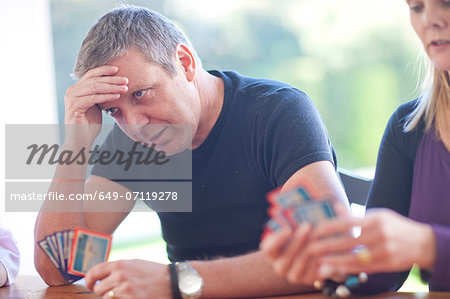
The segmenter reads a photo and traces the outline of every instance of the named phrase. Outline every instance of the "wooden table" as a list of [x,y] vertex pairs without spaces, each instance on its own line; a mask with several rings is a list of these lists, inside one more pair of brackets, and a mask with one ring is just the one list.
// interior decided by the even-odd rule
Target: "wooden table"
[[[415,293],[393,292],[388,292],[380,294],[369,296],[353,296],[346,298],[349,299],[355,298],[366,299],[445,299],[450,298],[450,293],[442,293],[438,292],[428,293]],[[323,295],[320,293],[312,293],[310,294],[294,295],[288,296],[268,297],[263,298],[265,299],[335,299],[334,297],[330,297]]]
[[92,299],[98,299],[102,297],[97,296],[91,292],[83,285],[76,284],[56,287],[48,287],[40,277],[34,276],[19,276],[12,286],[0,288],[0,299],[6,298],[23,299],[21,298],[32,299],[48,298],[55,299],[67,299],[71,298]]
[[[29,299],[38,299],[42,298],[53,299],[67,299],[71,298],[90,299],[98,299],[102,297],[97,296],[80,284],[69,285],[57,287],[48,287],[40,277],[32,276],[23,276],[17,278],[16,282],[11,286],[9,287],[0,288],[0,298]],[[382,299],[450,299],[450,293],[399,293],[391,292],[372,296],[360,297],[350,297],[353,298]],[[314,293],[312,294],[294,295],[290,296],[266,297],[266,299],[330,299],[330,297],[325,296],[320,293]]]

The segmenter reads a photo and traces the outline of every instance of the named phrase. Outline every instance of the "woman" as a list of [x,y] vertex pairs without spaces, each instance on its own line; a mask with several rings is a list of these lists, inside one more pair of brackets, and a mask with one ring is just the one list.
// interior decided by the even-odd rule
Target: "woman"
[[[329,278],[340,280],[349,275],[364,272],[370,274],[368,282],[358,287],[358,292],[369,293],[399,289],[413,264],[420,266],[422,278],[429,282],[430,291],[450,291],[450,224],[450,87],[449,83],[450,59],[450,0],[406,0],[410,10],[410,23],[420,39],[431,62],[428,75],[424,83],[424,92],[420,98],[400,106],[391,118],[386,128],[379,150],[375,177],[369,196],[366,215],[363,219],[341,218],[324,223],[314,228],[301,226],[293,233],[287,229],[271,235],[261,243],[261,248],[272,261],[275,272],[288,278],[291,282],[313,284]],[[355,239],[348,232],[354,227],[361,227],[361,235]]]

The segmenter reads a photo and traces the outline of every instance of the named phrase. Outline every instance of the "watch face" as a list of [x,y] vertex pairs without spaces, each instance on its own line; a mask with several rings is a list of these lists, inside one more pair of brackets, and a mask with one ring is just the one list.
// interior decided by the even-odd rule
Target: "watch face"
[[202,280],[203,279],[198,276],[189,274],[182,278],[179,283],[180,291],[188,295],[194,294],[200,291],[202,286]]

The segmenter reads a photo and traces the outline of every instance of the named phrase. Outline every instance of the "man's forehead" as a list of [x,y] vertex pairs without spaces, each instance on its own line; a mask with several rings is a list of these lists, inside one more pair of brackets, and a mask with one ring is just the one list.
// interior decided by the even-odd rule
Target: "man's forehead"
[[113,59],[107,64],[112,65],[119,66],[119,74],[121,71],[124,72],[135,71],[136,68],[142,69],[143,68],[153,70],[157,70],[163,68],[159,64],[155,62],[150,59],[144,54],[142,52],[132,48],[125,51],[124,54]]
[[153,62],[144,61],[124,60],[112,60],[108,65],[118,66],[118,72],[114,75],[117,76],[126,77],[128,80],[128,85],[129,89],[138,88],[149,88],[144,85],[153,84],[162,78],[168,77],[166,72],[164,68],[157,64]]

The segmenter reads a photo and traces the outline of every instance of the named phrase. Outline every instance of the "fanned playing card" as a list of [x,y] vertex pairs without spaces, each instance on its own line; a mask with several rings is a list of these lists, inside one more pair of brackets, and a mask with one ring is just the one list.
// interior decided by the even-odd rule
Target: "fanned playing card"
[[75,229],[73,239],[73,243],[68,268],[69,273],[76,275],[84,276],[90,268],[97,264],[101,263],[107,260],[109,255],[111,244],[111,235],[89,231],[84,229]]
[[107,261],[110,252],[112,236],[80,228],[72,230],[59,231],[47,236],[42,240],[38,241],[39,246],[47,256],[51,262],[59,271],[66,281],[73,282],[84,277],[88,270],[96,264]]

